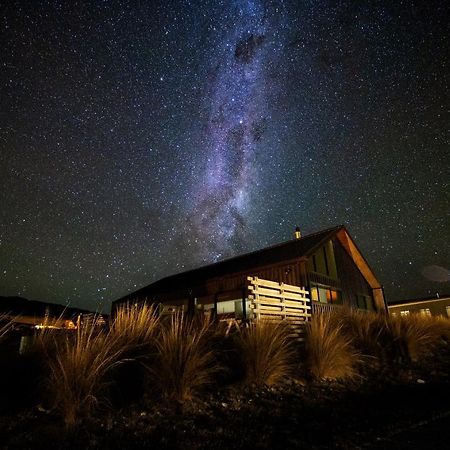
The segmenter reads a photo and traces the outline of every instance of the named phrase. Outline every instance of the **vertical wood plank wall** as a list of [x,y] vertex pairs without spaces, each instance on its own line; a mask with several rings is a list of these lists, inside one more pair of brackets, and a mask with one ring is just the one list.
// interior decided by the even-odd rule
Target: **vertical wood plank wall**
[[366,295],[373,298],[373,294],[371,288],[351,258],[346,251],[338,241],[334,239],[334,249],[338,274],[340,280],[342,292],[343,302],[345,304],[356,306],[357,300],[357,295]]

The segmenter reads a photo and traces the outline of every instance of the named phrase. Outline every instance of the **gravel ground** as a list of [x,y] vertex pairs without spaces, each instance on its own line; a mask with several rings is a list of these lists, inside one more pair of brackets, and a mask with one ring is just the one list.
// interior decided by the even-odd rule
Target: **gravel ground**
[[410,372],[392,380],[380,375],[377,380],[352,385],[291,382],[277,388],[253,389],[237,386],[214,393],[205,394],[202,401],[198,400],[187,405],[181,414],[168,409],[144,406],[149,402],[144,400],[141,405],[117,411],[107,410],[82,424],[78,429],[66,433],[59,419],[50,413],[33,408],[13,416],[4,415],[0,417],[0,432],[2,449],[47,448],[131,449],[137,448],[222,449],[238,448],[357,449],[448,449],[447,431],[450,425],[450,380],[446,374],[419,378]]

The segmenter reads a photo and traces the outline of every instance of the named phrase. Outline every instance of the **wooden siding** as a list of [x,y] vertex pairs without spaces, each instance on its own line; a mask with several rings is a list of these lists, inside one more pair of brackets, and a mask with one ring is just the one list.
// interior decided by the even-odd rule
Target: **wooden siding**
[[269,266],[261,267],[257,267],[245,271],[222,277],[207,279],[187,289],[176,289],[163,293],[158,293],[147,300],[154,302],[169,302],[174,305],[187,305],[188,302],[197,299],[197,304],[206,304],[213,303],[216,297],[220,296],[221,301],[227,298],[241,298],[246,295],[245,291],[247,286],[247,277],[252,276],[280,283],[284,283],[301,287],[307,285],[306,260],[299,258],[298,259],[287,261]]
[[373,299],[372,289],[347,252],[340,243],[340,242],[334,239],[334,247],[337,269],[342,291],[342,304],[357,307],[357,295],[365,295]]
[[309,279],[310,283],[314,283],[327,286],[334,287],[338,289],[342,288],[341,287],[341,281],[338,279],[331,278],[325,275],[319,273],[313,272],[312,271],[309,275]]

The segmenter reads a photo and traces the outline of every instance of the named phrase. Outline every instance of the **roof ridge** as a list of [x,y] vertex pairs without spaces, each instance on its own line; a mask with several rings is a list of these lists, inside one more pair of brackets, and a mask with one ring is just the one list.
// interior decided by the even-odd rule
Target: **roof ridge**
[[[292,239],[266,247],[261,248],[250,252],[244,253],[212,263],[201,265],[194,268],[169,275],[159,279],[135,291],[135,293],[141,292],[151,286],[155,287],[158,285],[163,284],[177,277],[187,277],[192,276],[197,273],[201,273],[201,271],[215,268],[232,263],[234,261],[244,260],[247,258],[273,250],[284,247],[288,248],[291,245],[298,244],[298,243],[320,235],[324,235],[324,238],[333,232],[337,232],[338,230],[345,229],[345,225],[341,225],[314,232],[304,236],[299,239]],[[130,296],[127,293],[125,296],[118,299],[115,301],[119,301]],[[316,248],[317,244],[312,247]]]

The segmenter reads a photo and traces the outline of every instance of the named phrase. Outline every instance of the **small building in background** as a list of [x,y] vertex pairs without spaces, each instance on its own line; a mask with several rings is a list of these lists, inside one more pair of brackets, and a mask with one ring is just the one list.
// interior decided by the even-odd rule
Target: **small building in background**
[[422,298],[390,303],[388,306],[389,313],[393,316],[406,316],[413,313],[417,313],[426,316],[442,316],[446,318],[450,318],[450,295],[437,295],[433,297]]
[[0,297],[0,315],[2,320],[11,322],[15,329],[54,328],[67,329],[74,329],[80,316],[82,321],[86,316],[87,320],[93,313],[87,310],[46,302],[30,300],[20,297]]
[[149,303],[160,304],[164,307],[179,307],[186,311],[192,311],[198,309],[218,315],[232,315],[237,318],[247,319],[249,310],[248,277],[256,277],[278,283],[284,283],[306,289],[311,300],[311,308],[312,314],[339,309],[345,306],[366,310],[385,312],[386,306],[382,287],[360,251],[344,226],[340,226],[303,236],[297,227],[292,240],[189,271],[164,278],[114,302],[112,306],[112,315],[118,306],[125,303],[145,301]]

